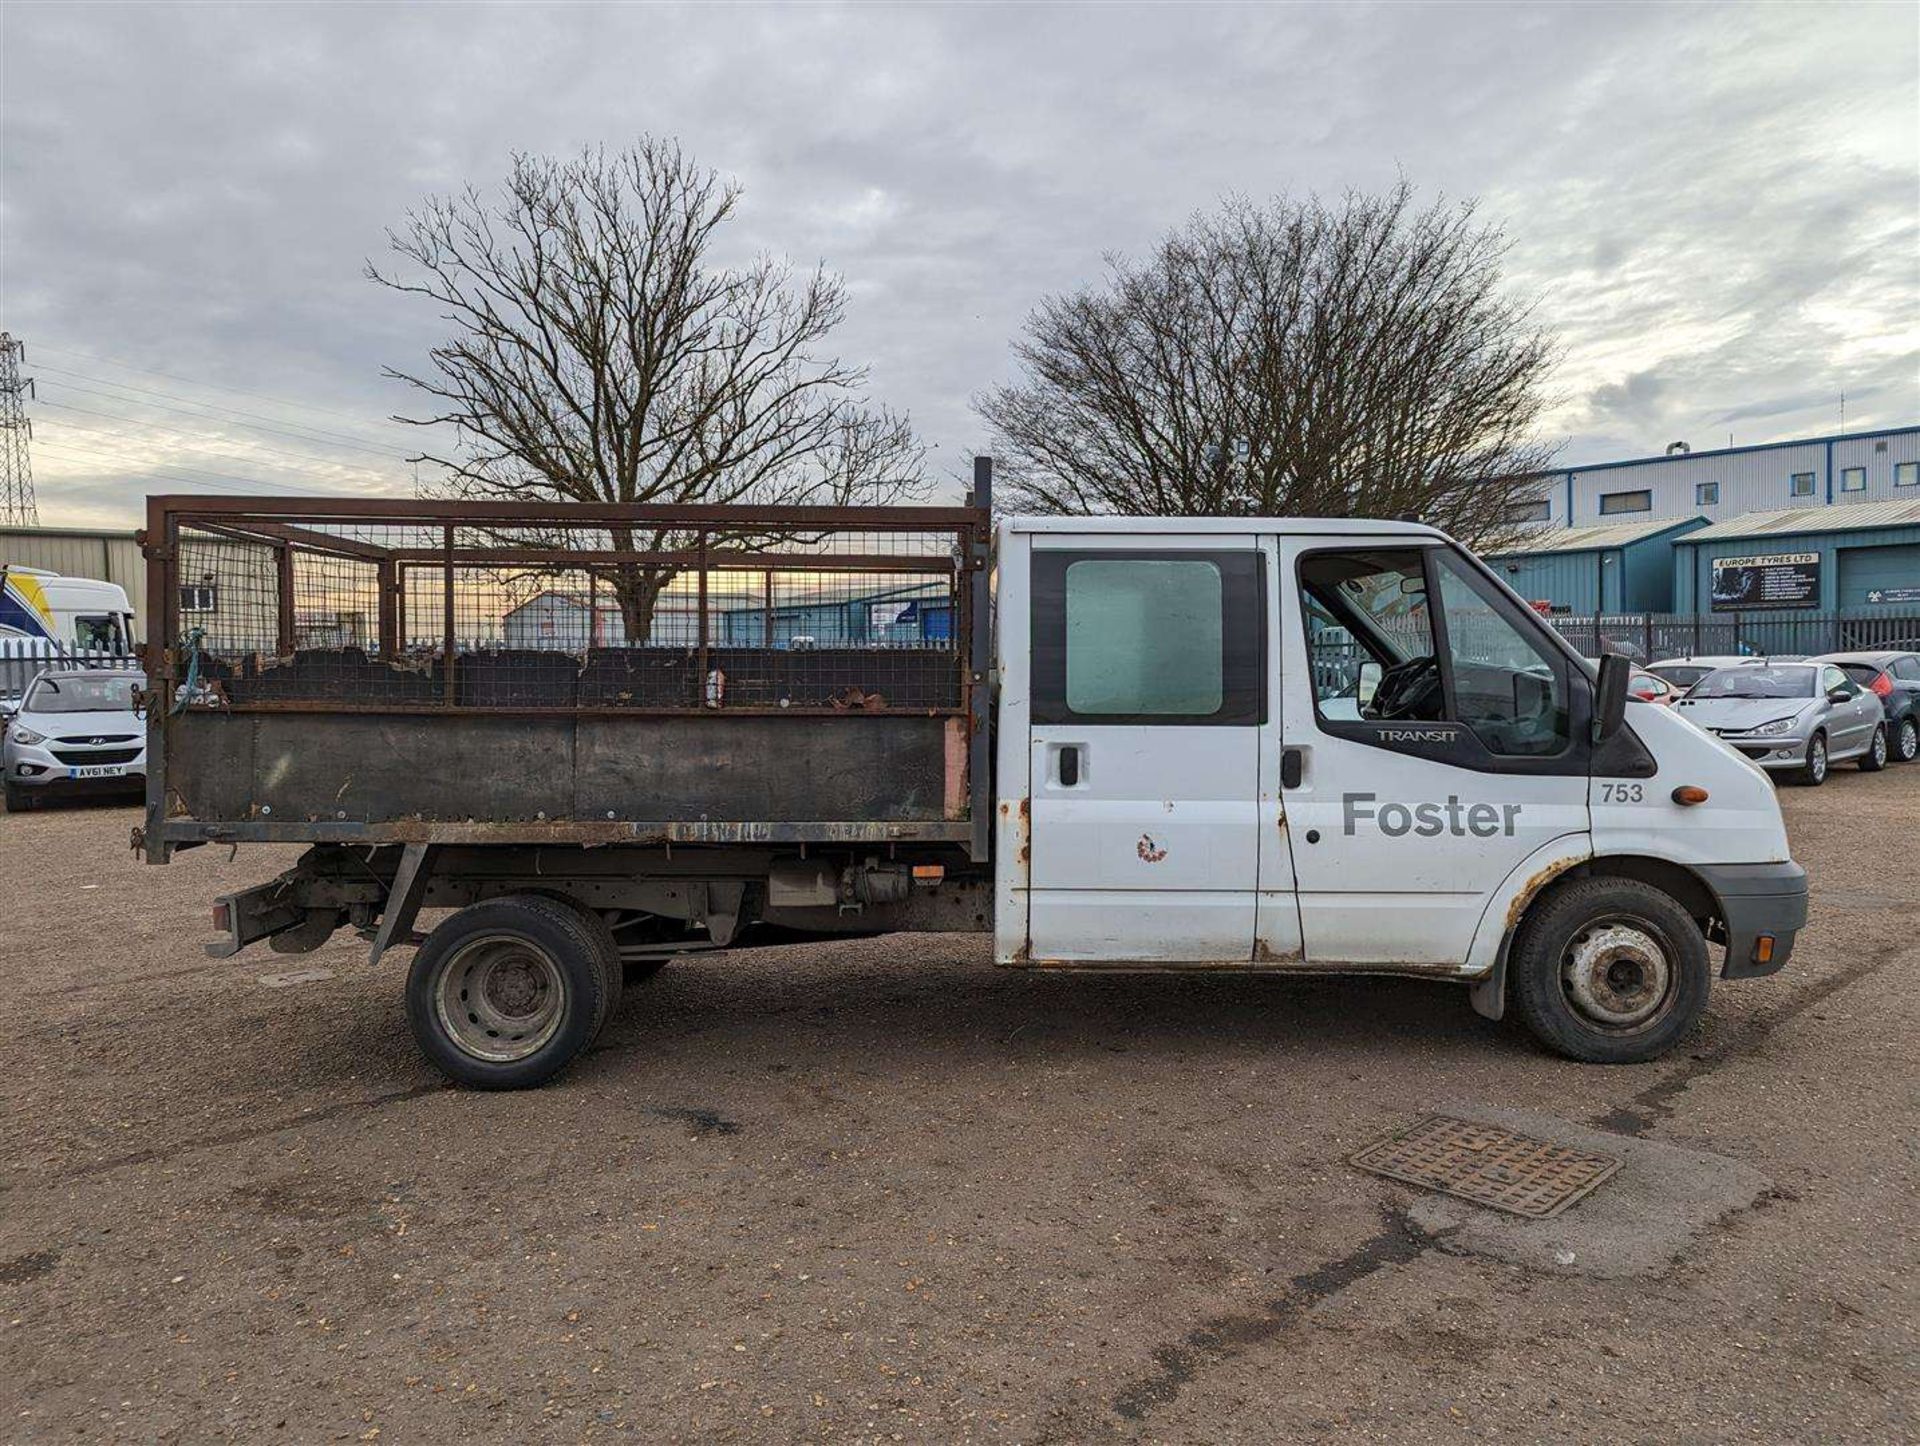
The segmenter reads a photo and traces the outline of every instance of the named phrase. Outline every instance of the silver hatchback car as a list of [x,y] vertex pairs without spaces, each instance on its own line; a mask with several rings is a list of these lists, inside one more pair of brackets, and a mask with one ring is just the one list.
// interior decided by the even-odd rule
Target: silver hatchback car
[[1831,764],[1855,758],[1863,771],[1879,771],[1888,761],[1888,743],[1883,706],[1876,694],[1858,685],[1836,665],[1816,663],[1749,663],[1715,670],[1699,680],[1674,706],[1681,716],[1726,742],[1765,770],[1786,772],[1799,782],[1817,786],[1825,780]]
[[135,671],[88,669],[43,672],[28,686],[0,744],[0,762],[4,767],[4,801],[9,812],[31,809],[42,799],[60,795],[137,792],[145,786],[145,721],[134,712],[133,693],[145,684],[144,675]]

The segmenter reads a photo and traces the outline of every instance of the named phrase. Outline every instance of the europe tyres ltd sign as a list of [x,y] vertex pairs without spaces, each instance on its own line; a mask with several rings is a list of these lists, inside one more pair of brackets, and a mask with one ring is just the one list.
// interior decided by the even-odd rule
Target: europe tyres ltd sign
[[1811,607],[1819,606],[1821,557],[1818,553],[1783,553],[1717,558],[1712,562],[1711,607],[1713,611]]

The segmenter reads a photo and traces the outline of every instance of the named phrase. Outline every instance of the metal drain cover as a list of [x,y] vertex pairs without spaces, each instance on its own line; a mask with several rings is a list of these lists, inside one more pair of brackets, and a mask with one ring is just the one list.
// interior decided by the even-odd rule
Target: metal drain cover
[[1436,1114],[1355,1154],[1349,1163],[1365,1171],[1448,1194],[1514,1214],[1539,1219],[1554,1216],[1598,1187],[1620,1168],[1619,1158],[1559,1145],[1493,1125]]

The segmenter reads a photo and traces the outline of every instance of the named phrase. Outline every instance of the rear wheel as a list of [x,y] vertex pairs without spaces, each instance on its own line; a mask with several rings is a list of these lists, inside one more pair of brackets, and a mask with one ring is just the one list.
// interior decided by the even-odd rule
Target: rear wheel
[[1866,772],[1878,772],[1885,768],[1889,757],[1889,748],[1886,728],[1884,724],[1876,726],[1870,747],[1858,760],[1859,770]]
[[546,1082],[586,1048],[606,1014],[607,990],[601,938],[585,915],[564,902],[540,896],[515,895],[471,905],[443,922],[417,951],[409,972],[406,1001],[409,1023],[422,1050],[444,1073],[462,1084],[485,1089],[526,1088]]
[[1574,882],[1549,898],[1523,923],[1508,963],[1512,998],[1518,1017],[1543,1046],[1568,1058],[1595,1063],[1633,1063],[1659,1058],[1694,1027],[1704,1011],[1710,987],[1710,967],[1705,941],[1693,918],[1667,893],[1636,880],[1600,878]]
[[1910,715],[1898,722],[1892,742],[1891,755],[1896,762],[1911,762],[1920,756],[1920,722]]
[[1805,764],[1791,775],[1796,782],[1808,786],[1820,786],[1826,779],[1829,768],[1828,745],[1824,732],[1816,732],[1809,743]]

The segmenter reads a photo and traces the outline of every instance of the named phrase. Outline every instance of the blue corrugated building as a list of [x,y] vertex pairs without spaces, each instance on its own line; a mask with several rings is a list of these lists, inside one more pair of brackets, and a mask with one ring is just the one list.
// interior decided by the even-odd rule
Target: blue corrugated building
[[1739,612],[1755,617],[1812,612],[1849,616],[1920,615],[1920,497],[1830,509],[1762,512],[1711,524],[1678,538],[1674,550],[1674,611]]
[[1540,531],[1521,550],[1489,555],[1486,559],[1520,595],[1544,613],[1582,615],[1672,611],[1674,607],[1674,540],[1707,525],[1706,518],[1695,516]]

